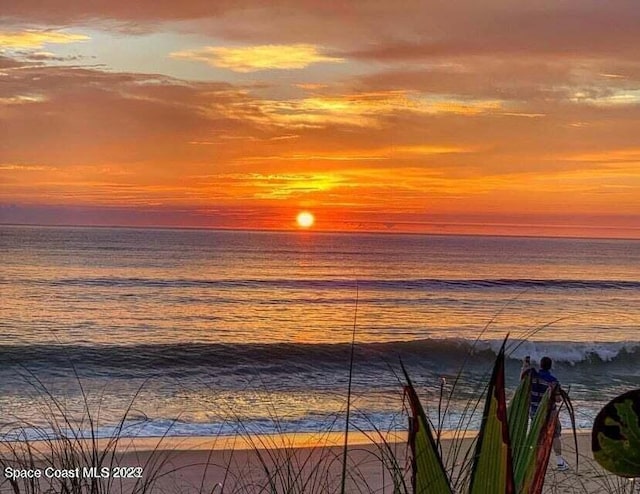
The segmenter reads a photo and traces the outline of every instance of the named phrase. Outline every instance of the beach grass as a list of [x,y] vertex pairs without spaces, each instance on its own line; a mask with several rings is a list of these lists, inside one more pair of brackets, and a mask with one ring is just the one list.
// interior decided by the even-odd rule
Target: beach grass
[[[261,434],[248,427],[240,417],[233,417],[237,434],[233,436],[201,438],[196,445],[191,438],[172,438],[172,426],[168,426],[162,436],[140,440],[135,437],[139,420],[135,405],[143,390],[144,384],[132,395],[117,424],[109,426],[106,438],[101,411],[101,397],[89,396],[78,373],[72,365],[82,402],[82,411],[69,407],[66,401],[51,390],[35,372],[23,367],[20,372],[25,388],[42,419],[38,424],[17,419],[3,425],[0,431],[0,467],[4,475],[0,481],[0,492],[34,494],[57,493],[82,494],[177,492],[209,493],[222,492],[255,493],[318,493],[339,492],[343,483],[350,492],[402,492],[383,487],[390,480],[397,483],[403,477],[398,460],[399,443],[389,440],[383,432],[376,431],[377,444],[375,448],[365,447],[372,442],[371,432],[353,431],[346,464],[342,447],[343,431],[335,429],[337,418],[330,419],[325,430],[311,435],[284,434],[275,409],[272,418],[276,434]],[[382,480],[383,490],[378,489]]]

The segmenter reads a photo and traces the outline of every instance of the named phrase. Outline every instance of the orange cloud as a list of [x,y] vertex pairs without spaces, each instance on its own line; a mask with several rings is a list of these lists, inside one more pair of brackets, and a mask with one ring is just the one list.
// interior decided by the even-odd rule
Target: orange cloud
[[343,63],[345,59],[323,55],[316,46],[307,44],[293,44],[291,45],[263,45],[232,48],[228,47],[206,47],[197,49],[174,52],[169,55],[173,58],[204,62],[216,67],[225,68],[233,71],[245,73],[266,70],[280,70],[303,69],[313,64],[320,63]]
[[578,91],[569,99],[574,102],[591,104],[597,106],[610,106],[633,105],[640,103],[640,90],[636,89],[614,89],[616,88],[605,91],[601,91],[605,94],[591,94],[588,92]]
[[44,101],[46,99],[41,95],[15,95],[8,97],[0,97],[0,105],[19,105],[32,103],[36,103]]
[[75,43],[89,40],[91,37],[81,34],[75,34],[56,31],[50,31],[32,31],[10,32],[0,32],[0,47],[11,49],[33,49],[40,48],[47,44],[64,44]]
[[574,154],[570,154],[561,158],[568,161],[588,162],[611,163],[625,162],[634,163],[640,163],[640,148],[625,148],[623,149],[612,149],[600,151]]
[[[415,91],[389,90],[388,91],[362,92],[340,95],[321,95],[298,99],[276,100],[259,100],[260,113],[249,117],[260,123],[270,123],[282,126],[299,127],[321,127],[332,124],[362,127],[378,127],[382,118],[403,112],[430,115],[448,114],[466,116],[473,116],[490,113],[502,113],[503,103],[496,100],[461,99],[451,96],[427,97]],[[232,108],[227,111],[237,113],[239,108]]]
[[471,149],[466,149],[460,146],[428,145],[404,145],[363,150],[354,149],[346,151],[295,153],[288,153],[276,155],[252,156],[243,157],[238,161],[251,162],[262,162],[267,161],[284,162],[299,161],[308,162],[328,161],[343,162],[353,161],[358,162],[400,160],[407,157],[420,157],[447,154],[471,152]]
[[239,177],[249,181],[251,187],[256,189],[253,197],[257,199],[286,199],[294,196],[305,195],[315,193],[325,192],[345,185],[344,178],[338,174],[317,173],[313,174],[300,174],[291,173],[287,174],[275,174],[271,175],[253,174],[246,177]]

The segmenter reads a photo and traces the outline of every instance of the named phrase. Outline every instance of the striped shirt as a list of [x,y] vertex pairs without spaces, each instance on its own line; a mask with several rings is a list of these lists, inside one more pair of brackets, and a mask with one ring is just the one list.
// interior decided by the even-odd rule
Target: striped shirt
[[[544,394],[553,383],[560,384],[556,377],[551,374],[548,370],[542,370],[537,371],[534,369],[530,369],[532,378],[531,391],[530,416],[534,417]],[[556,405],[553,403],[552,407]]]

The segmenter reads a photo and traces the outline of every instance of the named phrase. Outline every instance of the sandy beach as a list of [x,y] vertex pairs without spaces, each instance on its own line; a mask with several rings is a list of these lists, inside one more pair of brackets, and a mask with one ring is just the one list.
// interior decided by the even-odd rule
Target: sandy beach
[[[147,492],[178,493],[227,492],[255,493],[262,492],[339,492],[342,455],[339,435],[320,437],[308,435],[256,436],[250,441],[240,438],[177,438],[134,440],[122,439],[113,463],[102,463],[110,468],[112,478],[96,480],[110,485],[109,492],[130,492],[136,487],[145,487]],[[406,442],[402,441],[389,442],[385,447],[375,444],[361,434],[353,434],[348,456],[347,492],[393,492],[394,482],[389,453],[393,452],[408,488],[410,481]],[[565,457],[571,466],[570,471],[556,472],[553,455],[548,470],[544,493],[576,493],[631,492],[631,482],[607,474],[592,460],[590,449],[590,435],[581,432],[578,436],[578,465],[572,438],[565,434],[563,438]],[[443,451],[450,467],[453,439],[443,439]],[[8,481],[4,479],[0,492],[12,492]],[[459,443],[463,453],[470,443],[471,437]],[[115,471],[135,478],[113,478]],[[85,465],[78,464],[81,473]]]

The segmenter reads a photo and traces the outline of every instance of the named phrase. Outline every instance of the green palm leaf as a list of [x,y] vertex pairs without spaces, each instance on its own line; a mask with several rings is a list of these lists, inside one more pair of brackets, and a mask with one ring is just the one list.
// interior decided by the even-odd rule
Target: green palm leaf
[[551,453],[556,425],[559,419],[558,412],[552,405],[556,402],[556,398],[559,388],[555,385],[549,388],[543,398],[544,404],[541,402],[534,419],[530,435],[527,439],[531,449],[531,455],[525,465],[527,474],[526,480],[531,481],[524,485],[521,494],[541,494],[543,487],[549,459]]
[[520,449],[520,453],[514,465],[514,475],[518,494],[541,494],[544,483],[549,459],[551,453],[556,425],[559,418],[559,409],[554,406],[560,396],[566,405],[570,415],[576,448],[576,467],[577,463],[577,440],[575,426],[575,419],[572,406],[568,396],[560,387],[554,385],[548,389],[542,398],[524,443]]
[[514,463],[514,475],[518,494],[531,494],[537,467],[536,463],[538,455],[538,451],[541,438],[548,429],[549,425],[550,397],[550,391],[547,391],[543,396],[531,425],[529,432],[522,443],[514,448],[519,451],[517,459]]
[[[550,387],[542,398],[528,433],[529,408],[532,379],[530,374],[523,377],[507,410],[505,395],[505,340],[497,356],[489,384],[481,426],[472,460],[469,485],[469,494],[541,494],[558,416],[555,404],[557,395],[561,396],[569,411],[575,433],[575,419],[569,397],[557,386]],[[411,408],[412,419],[409,435],[409,444],[411,448],[413,475],[412,482],[414,494],[452,494],[451,480],[446,471],[429,422],[404,365],[402,370],[408,383],[404,388]]]
[[488,389],[482,421],[477,443],[470,483],[470,494],[513,494],[515,489],[507,413],[505,394],[504,366],[505,358],[505,340],[496,359]]
[[432,432],[431,427],[411,381],[405,368],[401,366],[407,382],[405,390],[411,409],[412,421],[409,433],[409,444],[412,452],[413,488],[414,494],[452,494],[449,478],[447,475]]
[[[526,453],[527,449],[526,442],[529,419],[529,412],[531,397],[531,375],[528,371],[522,378],[513,396],[508,408],[509,435],[511,440],[514,469],[517,472],[517,467]],[[520,484],[516,477],[516,486]]]

